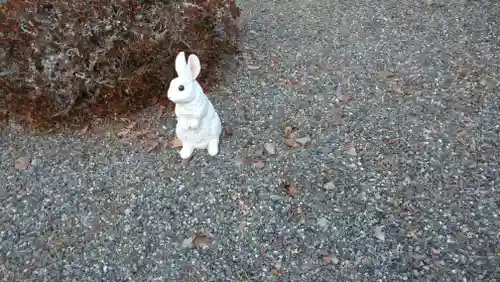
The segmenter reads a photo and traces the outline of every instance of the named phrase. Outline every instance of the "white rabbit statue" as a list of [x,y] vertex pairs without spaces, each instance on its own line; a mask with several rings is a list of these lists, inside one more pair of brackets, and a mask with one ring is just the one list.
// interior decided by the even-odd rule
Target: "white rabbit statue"
[[180,52],[175,59],[175,67],[178,77],[174,78],[170,83],[167,95],[169,99],[175,104],[175,114],[177,117],[177,123],[175,131],[177,137],[182,143],[182,148],[179,153],[182,159],[190,158],[195,149],[207,149],[210,156],[214,156],[218,154],[220,136],[222,132],[222,128],[220,119],[212,104],[204,93],[202,88],[199,84],[196,79],[200,72],[201,67],[199,58],[193,54],[189,55],[186,65],[185,52]]

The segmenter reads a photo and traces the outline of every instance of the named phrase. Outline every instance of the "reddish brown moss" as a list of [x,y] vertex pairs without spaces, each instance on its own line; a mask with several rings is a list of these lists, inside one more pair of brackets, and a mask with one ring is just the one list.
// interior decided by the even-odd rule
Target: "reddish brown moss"
[[236,22],[240,14],[233,0],[192,0],[188,1],[172,0],[62,0],[47,1],[23,0],[11,0],[0,6],[0,78],[0,117],[19,117],[37,127],[51,127],[63,125],[81,125],[97,118],[104,119],[132,114],[159,100],[166,102],[166,90],[174,74],[173,61],[179,50],[198,54],[202,61],[202,72],[199,81],[208,91],[218,82],[221,75],[220,62],[223,55],[238,53],[238,32]]

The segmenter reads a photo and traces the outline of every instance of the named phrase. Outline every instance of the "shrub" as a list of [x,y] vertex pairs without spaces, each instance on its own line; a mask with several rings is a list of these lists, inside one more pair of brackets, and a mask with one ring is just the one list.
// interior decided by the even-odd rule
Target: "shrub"
[[56,0],[50,1],[28,0],[9,0],[0,6],[0,107],[5,117],[20,117],[34,126],[80,125],[96,118],[104,119],[131,114],[151,105],[159,99],[166,101],[166,91],[174,73],[173,63],[177,52],[181,50],[199,55],[202,62],[202,73],[198,79],[207,91],[218,82],[222,74],[220,65],[222,56],[236,54],[238,50],[238,31],[236,22],[240,16],[234,0]]

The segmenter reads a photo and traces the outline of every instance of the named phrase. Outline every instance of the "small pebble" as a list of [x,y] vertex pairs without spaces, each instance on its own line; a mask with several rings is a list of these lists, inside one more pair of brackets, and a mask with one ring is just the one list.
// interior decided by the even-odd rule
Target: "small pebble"
[[336,188],[335,184],[332,182],[327,182],[329,183],[325,183],[323,187],[324,189],[328,190],[332,190]]
[[273,155],[276,154],[276,149],[274,144],[272,143],[265,143],[264,146],[264,148],[269,155]]

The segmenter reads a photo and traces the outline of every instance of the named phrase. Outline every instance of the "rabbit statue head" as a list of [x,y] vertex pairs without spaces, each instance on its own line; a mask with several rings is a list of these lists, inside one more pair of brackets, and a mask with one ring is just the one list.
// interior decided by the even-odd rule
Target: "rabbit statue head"
[[177,56],[175,60],[175,69],[178,76],[171,81],[169,88],[167,92],[167,96],[170,100],[176,104],[186,104],[190,102],[195,99],[197,95],[200,95],[199,86],[196,79],[200,72],[201,68],[200,61],[198,57],[193,54],[189,55],[187,63],[186,64],[185,52],[180,52]]

